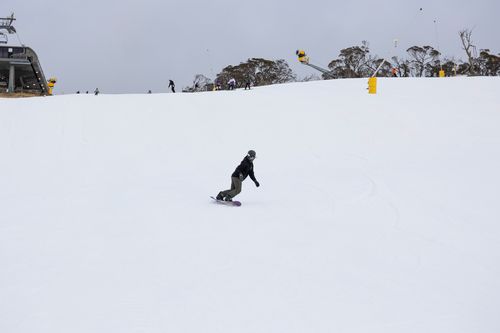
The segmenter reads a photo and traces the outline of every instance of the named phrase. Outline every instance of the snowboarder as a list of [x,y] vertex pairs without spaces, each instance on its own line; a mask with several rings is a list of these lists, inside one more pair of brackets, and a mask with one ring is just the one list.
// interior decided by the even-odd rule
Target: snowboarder
[[171,90],[174,94],[175,92],[175,84],[173,80],[169,80],[169,83],[168,88],[171,88]]
[[95,95],[97,96],[100,92],[98,88],[96,88],[94,92]]
[[253,150],[249,150],[247,155],[244,158],[240,164],[235,170],[231,176],[231,188],[227,190],[219,192],[216,198],[217,200],[232,201],[232,199],[241,192],[242,183],[248,175],[254,182],[257,187],[261,186],[255,177],[253,167],[253,162],[256,157],[256,152]]
[[236,85],[236,80],[233,78],[231,78],[228,82],[229,90],[234,90]]
[[245,82],[245,88],[243,89],[248,90],[246,89],[250,90],[251,82],[248,78]]

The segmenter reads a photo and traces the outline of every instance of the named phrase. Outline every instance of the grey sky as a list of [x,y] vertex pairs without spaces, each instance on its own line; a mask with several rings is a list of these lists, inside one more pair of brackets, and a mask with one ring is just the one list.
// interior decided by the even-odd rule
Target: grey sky
[[[442,55],[464,59],[457,31],[464,28],[474,28],[473,38],[478,48],[488,48],[496,53],[500,53],[500,38],[498,32],[498,19],[500,15],[500,0],[454,1],[450,0],[388,1],[359,0],[350,2],[321,0],[297,1],[273,1],[267,0],[239,1],[218,0],[204,1],[167,1],[144,0],[140,1],[72,0],[59,1],[19,0],[1,0],[0,5],[0,17],[14,12],[17,19],[15,26],[23,43],[34,48],[40,58],[46,77],[57,76],[56,93],[92,90],[97,86],[104,93],[146,92],[149,88],[155,92],[165,92],[169,79],[174,79],[178,89],[190,84],[195,74],[200,73],[212,78],[226,65],[235,65],[251,57],[262,57],[270,59],[285,59],[300,77],[314,73],[312,69],[297,63],[294,52],[300,47],[309,54],[312,63],[323,66],[338,56],[340,49],[358,44],[363,40],[369,41],[372,52],[380,56],[404,55],[407,48],[413,45],[430,45],[441,48]],[[398,38],[397,48],[392,42]]]

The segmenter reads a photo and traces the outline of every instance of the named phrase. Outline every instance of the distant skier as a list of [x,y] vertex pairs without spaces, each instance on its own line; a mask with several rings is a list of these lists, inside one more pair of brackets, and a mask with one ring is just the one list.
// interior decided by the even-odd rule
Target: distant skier
[[175,84],[173,80],[169,80],[169,83],[168,88],[171,88],[172,93],[175,93]]
[[98,88],[96,88],[94,92],[95,96],[97,96],[100,92]]
[[245,82],[245,88],[243,89],[248,90],[246,89],[250,90],[251,82],[248,78]]
[[216,198],[217,200],[232,201],[232,199],[241,192],[242,183],[248,175],[252,179],[257,187],[261,186],[254,176],[253,162],[256,157],[256,152],[253,150],[249,150],[247,155],[244,158],[238,167],[236,168],[231,177],[231,188],[227,190],[219,192]]
[[392,75],[393,77],[397,77],[397,70],[394,66],[392,69]]
[[236,80],[233,78],[231,78],[228,82],[229,90],[234,90],[236,86]]

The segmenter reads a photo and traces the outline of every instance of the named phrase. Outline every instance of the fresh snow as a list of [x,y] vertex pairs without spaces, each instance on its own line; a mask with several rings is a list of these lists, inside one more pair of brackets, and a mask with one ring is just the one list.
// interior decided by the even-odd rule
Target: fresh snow
[[[0,333],[88,333],[132,332],[345,333],[500,332],[500,78],[414,79],[378,79],[378,95],[367,94],[367,79],[338,80],[287,84],[245,90],[182,94],[104,95],[71,95],[22,99],[0,99]],[[239,197],[242,207],[217,206],[210,197],[230,186],[230,175],[249,149],[256,149],[255,174],[261,185],[258,189],[248,178]]]

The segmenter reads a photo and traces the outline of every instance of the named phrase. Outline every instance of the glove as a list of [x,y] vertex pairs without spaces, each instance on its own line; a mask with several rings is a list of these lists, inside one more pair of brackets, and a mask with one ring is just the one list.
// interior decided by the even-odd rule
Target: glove
[[259,185],[261,184],[257,181],[255,181],[256,188],[257,187],[261,186]]

